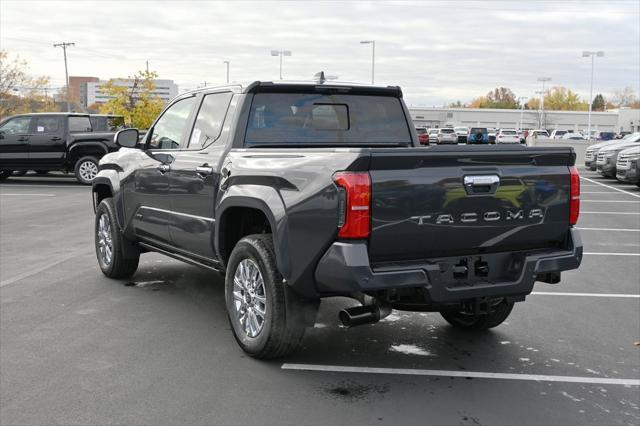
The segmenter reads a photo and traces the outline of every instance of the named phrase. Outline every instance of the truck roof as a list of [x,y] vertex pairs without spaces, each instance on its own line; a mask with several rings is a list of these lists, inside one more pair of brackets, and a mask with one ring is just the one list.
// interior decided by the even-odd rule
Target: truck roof
[[325,91],[334,91],[340,93],[352,93],[402,97],[402,92],[399,86],[379,86],[359,83],[337,82],[333,81],[329,83],[325,82],[309,81],[251,81],[253,82],[204,87],[185,92],[183,95],[203,92],[229,90],[235,93],[240,93],[244,94],[248,93],[269,92],[273,91],[282,92],[296,92],[302,90]]

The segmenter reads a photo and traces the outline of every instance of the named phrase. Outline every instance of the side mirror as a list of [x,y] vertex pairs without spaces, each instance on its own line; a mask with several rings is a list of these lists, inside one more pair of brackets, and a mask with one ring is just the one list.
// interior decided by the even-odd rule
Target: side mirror
[[138,129],[132,128],[124,129],[117,132],[114,136],[114,142],[121,147],[134,148],[136,147],[138,143],[139,133]]

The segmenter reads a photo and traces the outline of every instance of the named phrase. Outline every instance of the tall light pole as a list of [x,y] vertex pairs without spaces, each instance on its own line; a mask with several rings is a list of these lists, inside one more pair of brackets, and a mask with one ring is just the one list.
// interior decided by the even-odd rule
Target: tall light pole
[[271,50],[271,56],[279,56],[280,60],[280,80],[282,80],[283,79],[282,74],[283,60],[283,56],[292,56],[292,52],[288,50]]
[[[545,86],[545,82],[553,80],[549,77],[540,77],[536,80],[542,82],[541,106],[541,114],[540,127],[545,130],[546,124],[546,120],[544,116],[544,108]],[[544,124],[543,122],[544,119]]]
[[372,46],[372,56],[371,75],[371,82],[372,86],[374,84],[375,76],[375,40],[363,40],[365,41],[360,41],[361,44],[371,44]]
[[591,119],[593,96],[593,89],[594,67],[594,63],[595,57],[604,57],[604,51],[582,51],[582,57],[591,57],[591,72],[590,89],[590,93],[588,115],[588,124],[587,135],[589,140],[591,140]]
[[520,102],[528,99],[528,97],[518,97],[518,102],[521,103],[521,109],[520,122],[520,126],[519,130],[522,131],[523,127],[523,122],[524,104],[525,106],[524,102]]
[[222,62],[226,64],[226,83],[229,84],[229,71],[230,61],[226,60],[228,61],[224,61]]
[[63,51],[65,67],[66,94],[66,109],[68,113],[70,111],[69,92],[69,85],[68,68],[67,61],[66,48],[70,46],[75,46],[75,43],[71,42],[64,42],[58,43],[53,45],[53,47],[62,47]]

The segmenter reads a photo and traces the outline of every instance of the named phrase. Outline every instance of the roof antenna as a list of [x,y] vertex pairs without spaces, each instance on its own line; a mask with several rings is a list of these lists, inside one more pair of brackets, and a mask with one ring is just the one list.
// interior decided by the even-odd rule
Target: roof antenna
[[320,71],[314,75],[314,78],[317,79],[317,80],[319,84],[323,84],[325,83],[327,79],[325,77],[324,71]]

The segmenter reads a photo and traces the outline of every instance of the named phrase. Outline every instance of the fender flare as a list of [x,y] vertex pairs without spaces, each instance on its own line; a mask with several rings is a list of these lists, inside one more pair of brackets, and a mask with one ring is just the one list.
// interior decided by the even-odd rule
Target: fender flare
[[229,188],[216,208],[215,221],[215,250],[219,259],[223,259],[221,248],[221,239],[223,234],[220,230],[222,225],[221,220],[229,208],[240,207],[252,208],[261,211],[266,217],[272,232],[276,261],[279,271],[285,279],[289,278],[291,270],[288,251],[288,226],[286,212],[284,204],[276,189],[272,187],[255,185],[236,185]]
[[[98,147],[103,151],[102,156],[108,154],[109,150],[105,143],[97,141],[79,141],[72,144],[68,149],[67,158],[70,158],[74,154],[76,149],[87,147]],[[78,160],[80,157],[78,155]]]
[[116,213],[117,225],[121,233],[124,229],[123,225],[124,223],[124,206],[122,201],[122,197],[120,189],[120,185],[118,173],[116,170],[109,169],[101,170],[92,183],[92,203],[95,214],[97,206],[96,186],[107,186],[109,189],[112,195]]

